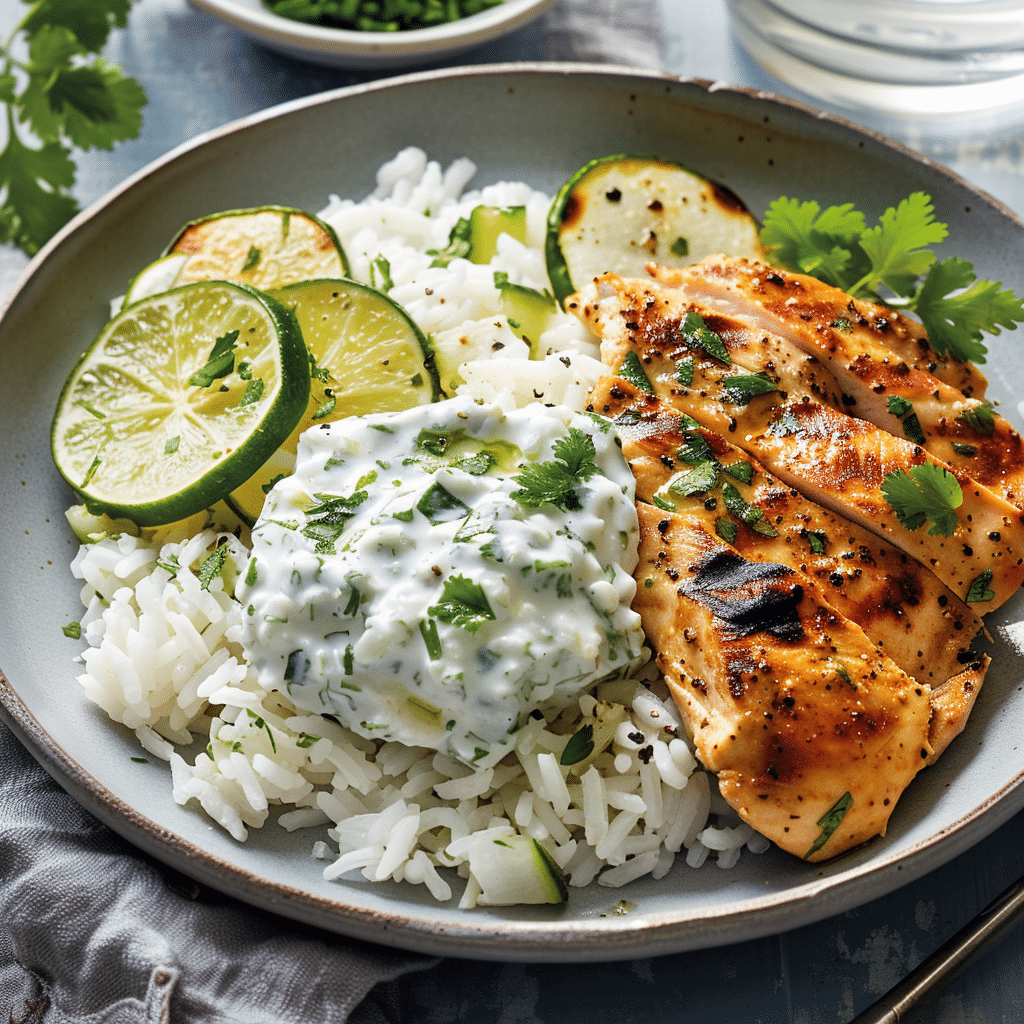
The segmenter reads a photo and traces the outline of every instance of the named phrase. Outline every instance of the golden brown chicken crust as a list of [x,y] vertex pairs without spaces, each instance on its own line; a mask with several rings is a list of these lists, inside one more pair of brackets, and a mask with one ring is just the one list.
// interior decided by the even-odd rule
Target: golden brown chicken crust
[[[892,340],[907,333],[907,323],[876,315],[871,319],[841,308],[846,295],[812,277],[778,270],[753,261],[718,255],[678,272],[655,267],[654,277],[692,300],[741,321],[755,332],[773,332],[805,354],[816,356],[828,369],[847,396],[847,411],[896,435],[911,438],[939,458],[1018,507],[1024,507],[1024,439],[1004,418],[976,398],[967,399],[958,387],[940,379],[938,361],[916,366],[893,351]],[[734,359],[757,371],[766,353],[748,350]],[[969,364],[947,361],[961,378],[970,374]]]
[[[824,396],[832,392],[827,369],[806,353],[802,394],[792,396],[786,386],[739,404],[728,394],[728,384],[737,367],[707,356],[687,341],[680,327],[688,313],[695,312],[721,327],[725,318],[653,281],[624,280],[609,273],[568,304],[601,338],[602,360],[615,370],[631,352],[646,374],[655,394],[723,435],[763,463],[786,484],[893,543],[928,566],[959,596],[985,597],[974,604],[980,614],[996,608],[1018,590],[1024,580],[1024,513],[999,495],[978,484],[964,472],[953,470],[912,442],[838,410],[833,403],[815,393],[816,384]],[[963,493],[953,533],[949,535],[904,523],[886,499],[881,488],[887,474],[905,474],[926,461],[955,475]],[[693,362],[691,383],[680,383],[677,364],[685,359]],[[751,330],[733,319],[730,330],[733,338]],[[979,579],[987,581],[984,594],[971,594]],[[785,371],[791,380],[799,363],[791,361]]]
[[[625,456],[636,479],[638,500],[651,503],[657,500],[687,511],[713,533],[724,518],[731,524],[730,544],[746,559],[778,562],[810,575],[833,607],[860,625],[878,647],[916,680],[936,685],[963,671],[965,664],[974,660],[969,647],[982,626],[980,618],[925,567],[882,539],[806,499],[794,488],[786,487],[755,460],[707,428],[683,429],[678,416],[656,396],[646,394],[625,380],[609,375],[596,385],[591,395],[592,403],[616,421]],[[752,526],[728,512],[720,484],[689,496],[671,491],[671,481],[690,467],[680,456],[696,432],[718,463],[733,469],[721,479],[762,515]],[[746,464],[747,482],[734,475],[740,463]]]
[[674,514],[640,504],[641,540],[635,606],[658,652],[657,662],[693,731],[695,746],[703,763],[718,774],[721,793],[744,819],[787,851],[811,861],[826,859],[884,832],[900,793],[929,758],[929,691],[877,652],[863,631],[830,608],[808,580],[784,566],[746,561],[716,538]]

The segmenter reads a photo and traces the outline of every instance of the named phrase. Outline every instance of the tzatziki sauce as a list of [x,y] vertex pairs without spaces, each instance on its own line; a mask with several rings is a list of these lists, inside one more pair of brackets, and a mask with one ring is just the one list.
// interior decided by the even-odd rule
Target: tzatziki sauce
[[603,678],[627,674],[647,657],[639,617],[632,609],[638,537],[633,478],[609,421],[538,403],[519,410],[458,398],[401,412],[349,418],[310,428],[300,438],[295,473],[275,483],[253,532],[252,558],[238,594],[246,613],[243,646],[264,687],[283,690],[298,707],[332,716],[361,736],[436,749],[470,764],[495,763],[531,712],[557,713]]

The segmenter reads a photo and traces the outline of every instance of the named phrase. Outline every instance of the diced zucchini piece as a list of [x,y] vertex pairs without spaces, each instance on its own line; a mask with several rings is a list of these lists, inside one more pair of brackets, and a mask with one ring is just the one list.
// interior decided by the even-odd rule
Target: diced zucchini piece
[[568,887],[564,874],[546,849],[531,837],[511,833],[504,836],[484,836],[471,847],[468,854],[471,875],[482,888],[476,902],[482,905],[503,906],[546,903],[556,904],[565,902],[568,896]]
[[558,313],[558,308],[551,294],[508,282],[505,274],[495,273],[495,283],[501,291],[501,308],[513,332],[529,346],[532,358],[536,359],[543,358],[544,354],[539,351],[539,337]]
[[526,206],[496,207],[480,205],[474,208],[470,216],[470,261],[477,264],[487,264],[497,252],[497,238],[504,233],[525,244],[527,235],[526,214]]
[[757,222],[737,196],[723,186],[702,177],[671,161],[648,158],[617,155],[594,159],[574,174],[557,194],[549,214],[545,249],[548,273],[555,296],[560,303],[599,274],[614,272],[626,277],[644,276],[646,263],[653,261],[665,266],[688,266],[716,253],[763,258]]

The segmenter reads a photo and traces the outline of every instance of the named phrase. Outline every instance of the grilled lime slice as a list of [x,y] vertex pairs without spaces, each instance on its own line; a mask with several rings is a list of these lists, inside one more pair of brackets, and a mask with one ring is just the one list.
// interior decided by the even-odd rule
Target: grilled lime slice
[[180,231],[161,258],[142,270],[130,286],[124,300],[125,306],[178,285],[201,280],[230,280],[266,290],[297,281],[326,277],[340,277],[349,273],[346,256],[334,230],[314,215],[288,207],[266,206],[252,209],[226,211],[191,222]]
[[114,317],[75,366],[60,396],[52,427],[51,442],[55,465],[92,511],[127,518],[143,527],[178,521],[214,504],[254,474],[287,438],[309,405],[309,361],[295,315],[276,301],[246,286],[217,281],[192,283],[140,301]]
[[291,471],[299,433],[311,426],[344,417],[401,410],[435,401],[439,395],[439,386],[425,337],[405,311],[388,296],[362,283],[345,279],[303,281],[273,291],[271,295],[295,313],[311,358],[312,376],[309,401],[301,419],[276,456],[231,495],[228,503],[243,520],[253,524],[261,511],[267,491],[276,478]]
[[557,193],[549,215],[545,250],[549,278],[556,298],[561,302],[601,273],[614,272],[626,277],[645,277],[644,264],[653,261],[665,266],[687,266],[715,253],[762,258],[757,222],[737,196],[723,186],[702,177],[673,162],[643,157],[616,155],[593,160],[576,172]]

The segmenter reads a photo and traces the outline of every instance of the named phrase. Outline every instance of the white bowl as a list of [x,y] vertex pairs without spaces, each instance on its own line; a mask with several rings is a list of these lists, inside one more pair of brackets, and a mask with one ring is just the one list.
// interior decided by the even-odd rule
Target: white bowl
[[552,5],[556,0],[506,0],[498,6],[453,22],[426,28],[389,32],[364,32],[309,25],[276,15],[259,0],[189,0],[194,7],[232,26],[248,36],[285,55],[323,65],[361,69],[380,69],[416,66],[443,60],[486,43],[522,27]]

